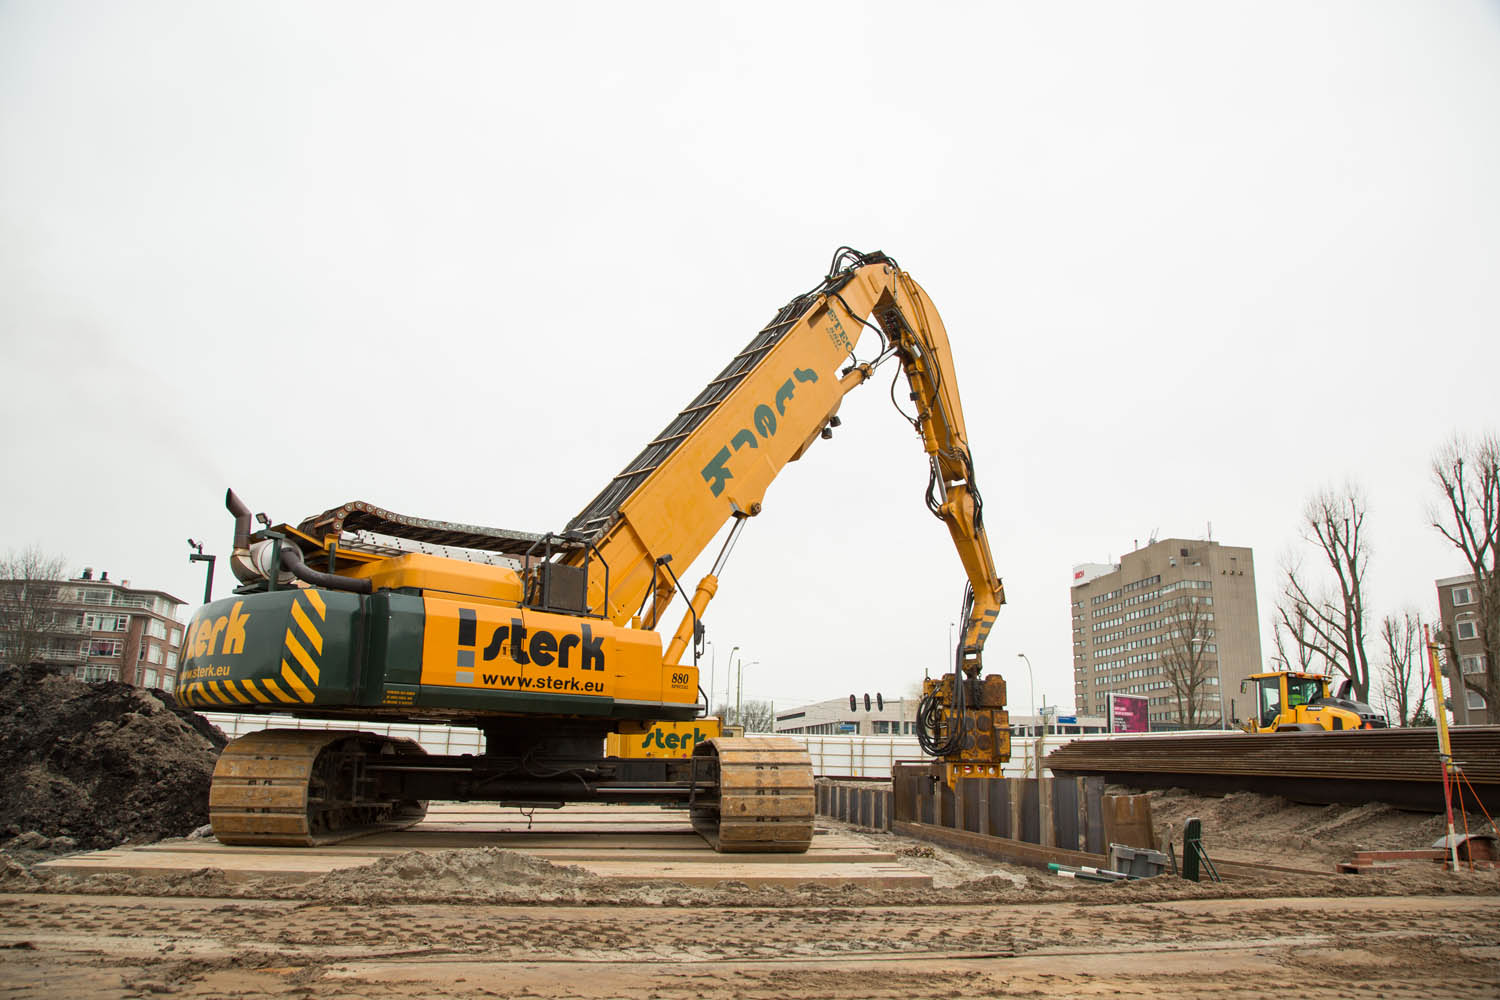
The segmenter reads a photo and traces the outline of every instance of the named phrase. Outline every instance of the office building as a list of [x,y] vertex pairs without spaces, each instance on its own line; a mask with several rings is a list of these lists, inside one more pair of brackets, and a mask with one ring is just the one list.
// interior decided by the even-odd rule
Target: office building
[[849,697],[825,700],[776,713],[775,732],[789,734],[814,734],[871,736],[880,735],[914,735],[917,701],[908,698],[878,699],[872,692],[868,709],[864,702],[865,695],[855,696],[855,707],[851,709]]
[[1121,557],[1119,562],[1076,564],[1071,589],[1071,633],[1077,714],[1106,715],[1108,693],[1143,695],[1149,698],[1149,718],[1152,729],[1183,729],[1189,721],[1163,661],[1191,646],[1202,682],[1198,689],[1196,726],[1215,727],[1249,711],[1251,695],[1239,696],[1240,680],[1263,669],[1252,550],[1209,541],[1174,538],[1154,541]]

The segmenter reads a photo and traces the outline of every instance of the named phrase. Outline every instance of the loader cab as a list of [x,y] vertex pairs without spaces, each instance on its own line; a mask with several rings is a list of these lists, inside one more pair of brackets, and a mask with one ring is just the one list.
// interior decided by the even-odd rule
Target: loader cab
[[1257,699],[1257,715],[1255,721],[1256,729],[1263,730],[1274,727],[1279,719],[1286,701],[1284,693],[1285,683],[1285,674],[1274,674],[1250,678],[1256,683]]
[[[1318,706],[1329,697],[1329,680],[1323,675],[1294,672],[1275,672],[1249,676],[1241,686],[1242,693],[1247,683],[1254,683],[1256,691],[1256,717],[1243,727],[1250,732],[1268,732],[1280,729],[1326,728],[1318,717]],[[1312,714],[1307,713],[1309,708],[1314,708]]]

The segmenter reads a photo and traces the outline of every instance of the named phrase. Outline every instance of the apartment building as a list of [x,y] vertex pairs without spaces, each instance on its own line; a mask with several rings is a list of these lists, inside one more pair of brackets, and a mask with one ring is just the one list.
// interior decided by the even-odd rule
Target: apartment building
[[[170,689],[175,681],[184,626],[180,619],[186,602],[162,591],[132,587],[129,580],[111,581],[105,571],[96,579],[90,567],[80,577],[64,581],[31,581],[30,587],[47,587],[48,621],[34,661],[49,665],[85,681],[114,680],[145,687]],[[6,654],[15,652],[5,635],[0,635],[0,663],[11,664]]]
[[1478,624],[1479,607],[1475,579],[1472,575],[1436,580],[1441,621],[1447,630],[1452,653],[1444,658],[1444,679],[1455,725],[1491,725],[1497,718],[1480,692],[1470,690],[1463,685],[1461,675],[1485,675],[1486,659]]
[[1197,725],[1218,726],[1221,716],[1228,725],[1236,713],[1243,715],[1250,703],[1238,694],[1241,680],[1263,670],[1252,549],[1203,540],[1173,538],[1152,542],[1110,563],[1087,563],[1074,566],[1070,598],[1076,709],[1079,715],[1105,715],[1110,692],[1148,696],[1151,728],[1172,729],[1186,725],[1177,694],[1164,668],[1163,656],[1187,643],[1196,644],[1204,682],[1199,692]]

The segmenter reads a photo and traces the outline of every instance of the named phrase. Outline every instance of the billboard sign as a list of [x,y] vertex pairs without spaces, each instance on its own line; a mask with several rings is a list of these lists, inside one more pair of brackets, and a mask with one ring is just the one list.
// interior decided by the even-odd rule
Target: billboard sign
[[1149,731],[1148,697],[1143,696],[1111,694],[1107,696],[1110,733],[1144,733]]

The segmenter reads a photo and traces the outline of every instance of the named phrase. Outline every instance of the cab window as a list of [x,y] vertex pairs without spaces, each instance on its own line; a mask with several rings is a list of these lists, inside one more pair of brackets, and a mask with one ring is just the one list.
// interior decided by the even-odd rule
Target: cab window
[[1288,703],[1291,708],[1307,705],[1317,698],[1321,692],[1321,682],[1313,678],[1288,678]]
[[1259,724],[1262,728],[1269,727],[1275,724],[1281,711],[1280,677],[1271,677],[1258,680]]

